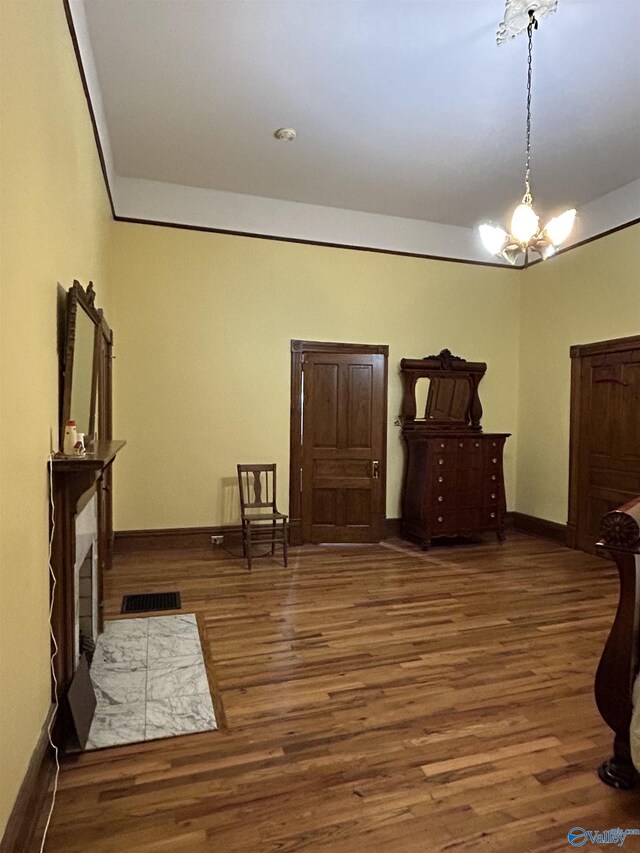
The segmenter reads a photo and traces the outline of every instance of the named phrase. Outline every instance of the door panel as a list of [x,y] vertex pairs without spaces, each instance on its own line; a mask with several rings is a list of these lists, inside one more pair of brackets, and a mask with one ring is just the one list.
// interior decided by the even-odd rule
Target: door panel
[[338,367],[334,364],[319,364],[314,374],[314,382],[312,388],[312,396],[309,402],[313,410],[322,412],[322,418],[315,423],[314,440],[316,446],[334,448],[338,446]]
[[369,526],[371,517],[371,490],[367,489],[354,489],[350,488],[345,490],[345,524],[350,527],[355,526]]
[[595,554],[595,548],[603,515],[637,496],[640,491],[640,349],[634,348],[626,351],[582,357],[581,361],[579,463],[577,505],[576,543],[579,548]]
[[329,477],[333,478],[343,476],[347,478],[361,477],[366,478],[369,476],[370,468],[370,464],[368,460],[342,460],[337,458],[335,459],[315,459],[314,464],[314,473],[315,477]]
[[376,542],[380,540],[385,512],[384,487],[386,398],[386,367],[384,355],[337,352],[309,352],[304,355],[303,368],[302,466],[302,526],[304,542]]
[[[621,433],[621,440],[620,455],[626,461],[633,461],[636,465],[640,460],[640,363],[636,362],[623,364],[622,379],[624,385],[621,390],[621,418],[625,426]],[[640,482],[636,482],[636,487],[640,492]]]
[[346,391],[347,396],[348,414],[346,422],[347,432],[346,444],[351,449],[358,447],[367,449],[371,447],[372,433],[373,370],[373,365],[348,364],[348,385]]
[[313,516],[317,524],[335,526],[337,522],[336,489],[329,489],[315,488],[313,495]]

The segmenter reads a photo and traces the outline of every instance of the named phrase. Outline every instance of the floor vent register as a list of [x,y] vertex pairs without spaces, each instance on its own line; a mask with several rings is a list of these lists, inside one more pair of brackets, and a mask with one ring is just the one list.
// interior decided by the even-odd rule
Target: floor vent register
[[177,610],[181,609],[181,600],[179,592],[164,592],[162,593],[151,593],[127,595],[123,597],[121,612],[122,614],[172,610]]

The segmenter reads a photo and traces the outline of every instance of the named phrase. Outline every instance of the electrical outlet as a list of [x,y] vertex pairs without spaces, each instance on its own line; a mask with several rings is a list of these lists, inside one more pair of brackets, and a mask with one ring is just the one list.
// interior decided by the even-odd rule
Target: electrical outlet
[[211,544],[215,546],[219,546],[223,544],[223,535],[212,535],[211,538]]

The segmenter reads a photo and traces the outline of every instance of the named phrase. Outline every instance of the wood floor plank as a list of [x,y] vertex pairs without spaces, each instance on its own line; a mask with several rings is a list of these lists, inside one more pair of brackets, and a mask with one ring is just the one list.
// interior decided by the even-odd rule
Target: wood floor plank
[[609,790],[596,778],[597,763],[610,755],[612,737],[595,709],[592,680],[617,604],[617,576],[612,563],[535,538],[513,533],[506,543],[434,547],[428,554],[398,539],[378,546],[307,546],[292,549],[288,570],[271,558],[259,560],[250,574],[244,562],[215,551],[142,552],[119,555],[106,581],[106,618],[118,618],[122,594],[180,589],[184,612],[196,612],[226,723],[226,730],[95,751],[65,761],[46,850],[70,853],[129,851],[223,851],[357,853],[361,851],[552,851],[568,848],[567,831],[576,824],[592,829],[640,828],[640,793]]

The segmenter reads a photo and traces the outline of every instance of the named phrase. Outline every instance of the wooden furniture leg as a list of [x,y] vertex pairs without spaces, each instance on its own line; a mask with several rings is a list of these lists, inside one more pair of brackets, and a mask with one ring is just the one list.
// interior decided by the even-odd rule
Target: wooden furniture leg
[[613,756],[602,764],[598,771],[599,778],[608,785],[622,789],[630,789],[638,783],[640,777],[632,762],[630,750],[630,729],[633,707],[632,703],[634,681],[638,673],[639,657],[640,587],[640,550],[637,545],[640,540],[640,499],[604,516],[601,531],[602,537],[597,547],[605,550],[615,561],[620,579],[620,595],[617,612],[598,667],[595,680],[595,698],[600,714],[614,733]]

